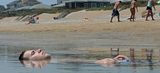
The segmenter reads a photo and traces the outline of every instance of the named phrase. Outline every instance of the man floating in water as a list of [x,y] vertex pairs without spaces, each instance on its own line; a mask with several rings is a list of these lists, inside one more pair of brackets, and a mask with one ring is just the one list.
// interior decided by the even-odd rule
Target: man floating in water
[[39,60],[50,59],[52,57],[50,55],[43,50],[42,49],[38,49],[36,50],[27,50],[22,52],[19,57],[19,60]]
[[48,53],[41,49],[38,49],[34,50],[28,50],[21,52],[20,56],[19,57],[20,62],[26,67],[28,67],[33,68],[31,67],[36,68],[40,68],[44,66],[50,62],[51,58],[51,57]]
[[113,58],[107,58],[100,60],[96,61],[95,63],[103,65],[107,65],[108,66],[119,63],[126,63],[130,62],[130,60],[127,56],[123,55],[119,55]]

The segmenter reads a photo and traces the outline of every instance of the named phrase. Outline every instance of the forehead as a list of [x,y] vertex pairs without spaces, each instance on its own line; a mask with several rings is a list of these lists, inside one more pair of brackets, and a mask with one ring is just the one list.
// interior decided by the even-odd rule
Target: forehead
[[126,59],[123,57],[118,57],[118,59]]
[[24,53],[24,57],[26,57],[26,58],[31,56],[31,52],[34,50],[28,50]]

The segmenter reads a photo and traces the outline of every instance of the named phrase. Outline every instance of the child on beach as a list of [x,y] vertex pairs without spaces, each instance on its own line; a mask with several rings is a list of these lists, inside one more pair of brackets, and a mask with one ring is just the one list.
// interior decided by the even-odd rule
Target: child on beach
[[147,9],[146,7],[147,12],[146,21],[148,21],[148,17],[151,16],[152,20],[154,20],[153,15],[152,8],[153,6],[154,10],[156,10],[155,5],[155,4],[154,0],[148,0],[147,3]]
[[129,21],[134,21],[135,17],[135,11],[136,9],[138,13],[137,3],[136,5],[137,1],[138,0],[133,0],[131,1],[131,5],[130,9],[131,15],[129,19],[131,20]]
[[121,0],[117,0],[114,6],[111,19],[110,22],[112,22],[113,18],[113,17],[117,16],[118,20],[119,23],[120,21],[120,15],[118,9],[121,2]]

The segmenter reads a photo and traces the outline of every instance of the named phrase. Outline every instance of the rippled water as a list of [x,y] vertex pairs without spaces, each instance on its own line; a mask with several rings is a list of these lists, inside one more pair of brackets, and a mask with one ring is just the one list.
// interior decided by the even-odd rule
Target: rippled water
[[[160,44],[160,40],[155,40],[151,32],[141,33],[120,32],[111,32],[91,33],[66,33],[46,32],[24,33],[18,32],[20,33],[0,33],[0,73],[159,73],[160,71],[160,65],[159,60],[154,60],[151,62],[144,59],[138,59],[136,60],[136,64],[122,64],[111,66],[103,66],[93,63],[98,59],[102,59],[106,57],[110,57],[110,53],[105,53],[102,58],[99,53],[90,53],[90,51],[84,49],[80,51],[74,49],[85,48],[136,48],[137,50],[140,48],[156,48],[160,47],[160,46],[156,44]],[[48,63],[44,62],[46,61],[40,62],[24,62],[28,65],[24,65],[18,60],[18,56],[21,51],[28,49],[35,48],[40,48],[38,47],[43,48],[47,51],[53,56],[52,60]],[[128,52],[123,52],[126,53]]]
[[[50,62],[43,65],[42,66],[41,62],[32,62],[34,66],[31,66],[30,63],[26,63],[28,64],[27,66],[22,64],[18,59],[19,50],[15,49],[10,50],[9,48],[3,49],[5,48],[1,48],[0,51],[0,73],[53,73],[51,72],[58,73],[159,73],[160,71],[160,64],[158,60],[154,60],[153,62],[150,62],[146,60],[136,60],[137,63],[135,64],[118,64],[110,66],[105,66],[99,65],[94,63],[95,60],[85,59],[84,59],[80,53],[78,54],[71,52],[65,52],[63,51],[59,52],[53,51],[55,52],[50,51],[52,55],[53,56],[54,56]],[[40,66],[36,66],[36,64],[38,65]],[[3,47],[5,46],[0,46]]]

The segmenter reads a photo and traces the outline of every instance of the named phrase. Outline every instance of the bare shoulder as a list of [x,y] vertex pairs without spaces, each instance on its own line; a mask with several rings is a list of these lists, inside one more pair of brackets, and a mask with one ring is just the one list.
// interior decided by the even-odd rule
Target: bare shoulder
[[106,58],[104,59],[98,60],[94,63],[101,64],[113,64],[114,63],[114,59],[110,58]]

